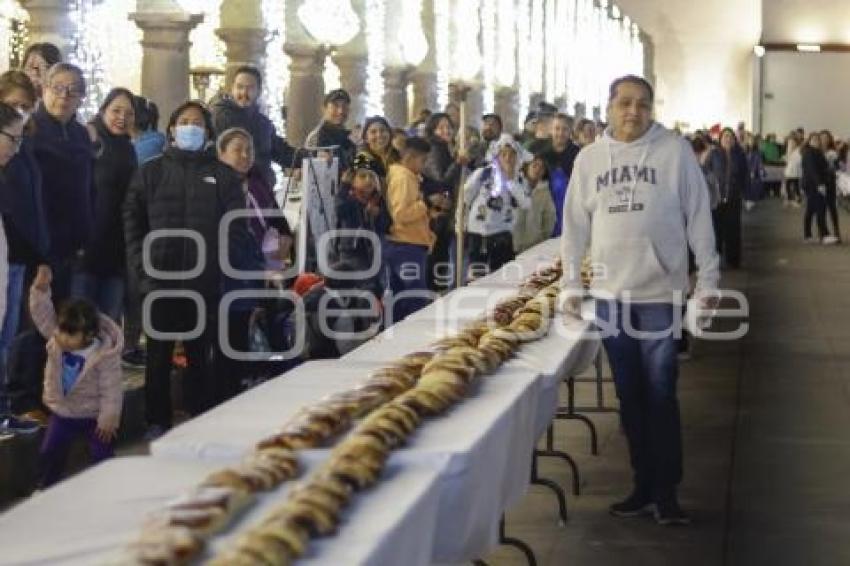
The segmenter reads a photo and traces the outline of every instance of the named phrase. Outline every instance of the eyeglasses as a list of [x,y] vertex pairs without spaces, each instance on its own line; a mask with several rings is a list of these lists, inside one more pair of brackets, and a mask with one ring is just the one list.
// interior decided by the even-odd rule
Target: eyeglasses
[[57,96],[62,96],[64,95],[70,98],[79,98],[83,95],[79,90],[75,89],[76,85],[67,85],[53,84],[48,87]]
[[16,150],[20,148],[22,144],[23,140],[23,136],[16,136],[0,129],[0,134],[1,134],[10,140],[16,149]]

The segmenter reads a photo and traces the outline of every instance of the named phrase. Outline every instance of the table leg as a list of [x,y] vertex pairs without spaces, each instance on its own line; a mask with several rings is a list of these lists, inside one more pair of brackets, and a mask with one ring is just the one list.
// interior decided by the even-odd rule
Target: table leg
[[580,495],[580,475],[577,465],[570,455],[563,451],[554,449],[554,422],[547,427],[546,444],[546,450],[535,449],[534,453],[535,463],[537,457],[556,457],[565,461],[571,469],[573,480],[573,494],[577,496]]
[[532,460],[531,477],[530,484],[546,487],[553,491],[558,501],[559,507],[560,525],[566,524],[567,519],[567,506],[565,494],[558,484],[548,479],[539,476],[538,461],[538,455],[536,451]]
[[505,519],[503,515],[500,521],[499,533],[500,539],[500,544],[516,548],[522,552],[525,556],[529,566],[537,566],[536,558],[532,549],[524,542],[519,539],[507,537],[505,533]]

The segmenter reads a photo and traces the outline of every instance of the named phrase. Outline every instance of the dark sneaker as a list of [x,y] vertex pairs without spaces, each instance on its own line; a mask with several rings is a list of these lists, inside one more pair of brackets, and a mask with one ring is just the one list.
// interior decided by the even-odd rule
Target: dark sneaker
[[652,499],[635,492],[623,501],[614,504],[609,507],[610,514],[617,517],[627,518],[643,516],[651,514],[652,510]]
[[144,369],[146,364],[146,352],[141,349],[136,349],[126,352],[122,357],[122,366],[128,369]]
[[41,427],[40,423],[36,420],[10,415],[0,418],[0,432],[3,432],[19,434],[31,434],[37,432]]
[[656,504],[654,512],[654,518],[659,525],[666,526],[685,526],[691,523],[690,519],[687,515],[681,508],[675,498],[662,500]]

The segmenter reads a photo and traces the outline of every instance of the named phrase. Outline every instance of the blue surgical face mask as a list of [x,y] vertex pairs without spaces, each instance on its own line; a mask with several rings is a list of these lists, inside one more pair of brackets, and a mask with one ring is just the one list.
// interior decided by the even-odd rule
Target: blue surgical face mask
[[205,141],[205,129],[195,125],[177,125],[174,130],[174,138],[176,146],[180,149],[187,151],[197,151],[203,148]]

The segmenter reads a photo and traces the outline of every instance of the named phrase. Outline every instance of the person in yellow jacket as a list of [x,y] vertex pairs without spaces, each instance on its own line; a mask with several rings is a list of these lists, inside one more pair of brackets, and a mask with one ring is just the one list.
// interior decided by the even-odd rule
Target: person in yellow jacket
[[388,174],[387,205],[391,221],[383,247],[382,254],[389,299],[385,310],[391,318],[387,322],[387,326],[404,318],[428,304],[430,296],[427,286],[427,257],[437,238],[430,228],[430,220],[434,213],[423,198],[421,188],[421,173],[430,149],[428,142],[420,138],[407,139],[400,163],[390,165]]

